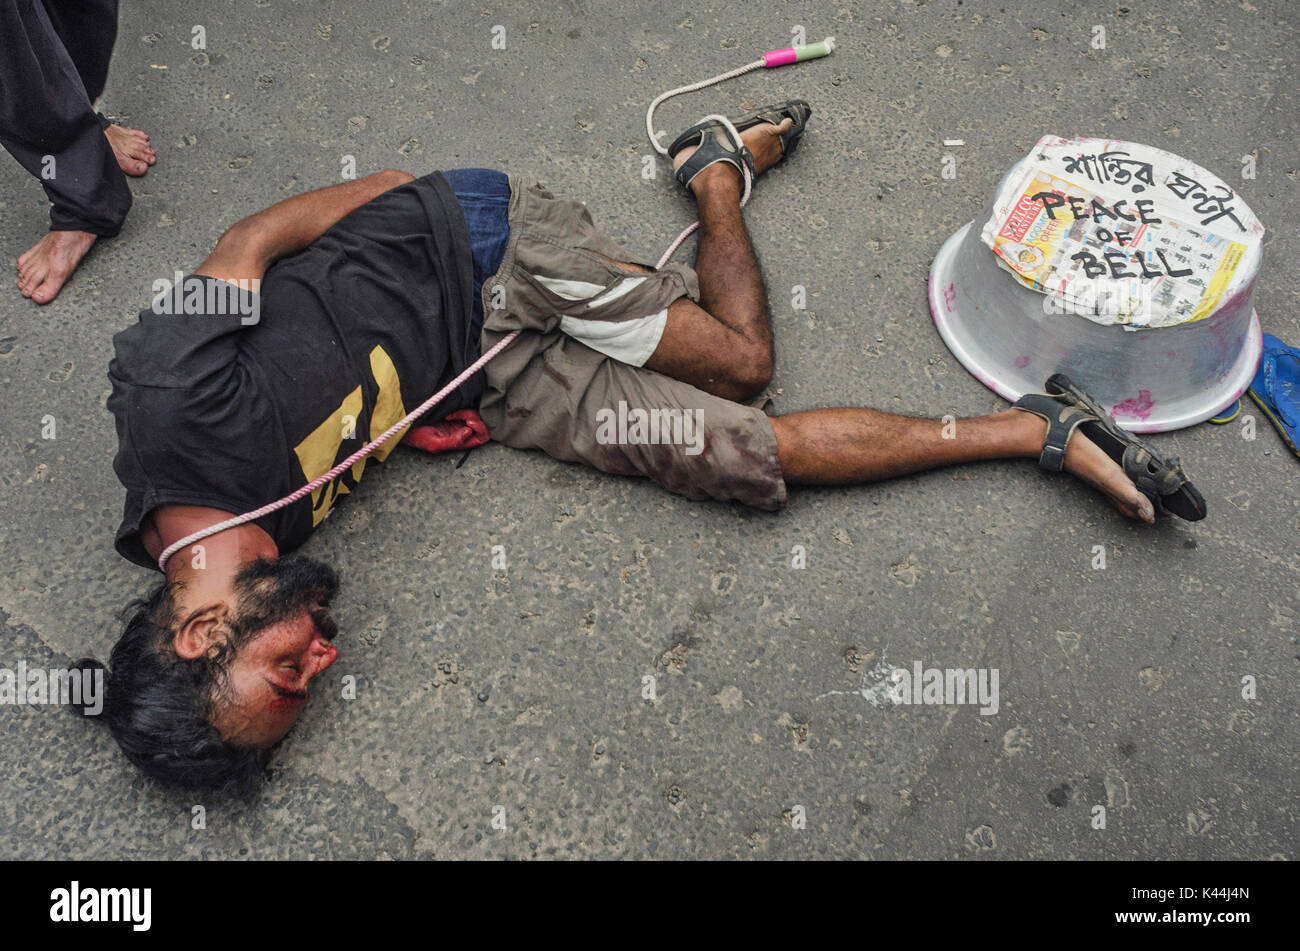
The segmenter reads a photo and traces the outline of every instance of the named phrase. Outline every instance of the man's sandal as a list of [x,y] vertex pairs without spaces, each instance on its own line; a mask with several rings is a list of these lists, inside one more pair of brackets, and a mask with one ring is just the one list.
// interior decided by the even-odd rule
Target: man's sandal
[[[689,128],[675,139],[667,149],[670,160],[685,148],[697,146],[696,150],[674,173],[675,178],[684,188],[689,188],[690,182],[704,169],[719,162],[726,162],[736,167],[744,176],[744,168],[748,169],[751,181],[757,176],[752,154],[743,144],[733,143],[726,128],[718,120],[706,120]],[[793,99],[783,104],[765,107],[731,122],[738,133],[767,121],[777,126],[788,117],[794,120],[792,127],[780,135],[783,149],[783,159],[793,153],[801,138],[812,111],[808,102]]]
[[1210,417],[1207,422],[1216,425],[1224,425],[1233,421],[1240,416],[1242,400],[1239,398],[1215,415]]
[[787,118],[792,119],[792,127],[779,135],[782,145],[782,160],[790,157],[796,149],[806,129],[808,121],[812,114],[812,109],[809,103],[803,100],[789,100],[782,104],[764,107],[732,122],[739,133],[762,123],[768,123],[778,126]]
[[1170,513],[1189,521],[1202,520],[1206,514],[1205,501],[1197,489],[1191,484],[1176,457],[1163,457],[1132,435],[1118,426],[1107,412],[1091,397],[1063,374],[1054,374],[1046,383],[1047,393],[1023,395],[1012,407],[1038,415],[1048,422],[1048,430],[1038,464],[1047,471],[1058,472],[1063,468],[1068,440],[1078,428],[1121,467],[1127,477],[1151,500],[1156,511]]
[[1247,392],[1274,426],[1288,448],[1300,456],[1300,348],[1289,347],[1272,334],[1264,334],[1262,358]]

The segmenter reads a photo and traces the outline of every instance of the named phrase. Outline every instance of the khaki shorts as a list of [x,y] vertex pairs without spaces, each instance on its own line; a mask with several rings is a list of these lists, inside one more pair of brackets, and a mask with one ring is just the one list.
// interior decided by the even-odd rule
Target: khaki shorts
[[[619,324],[658,314],[679,297],[699,298],[698,277],[689,266],[671,263],[657,271],[600,232],[582,203],[556,198],[539,184],[510,175],[509,240],[499,271],[483,285],[484,325],[480,343],[484,352],[513,329],[522,334],[485,367],[486,383],[479,410],[494,440],[515,448],[541,450],[560,460],[583,463],[605,472],[648,477],[669,490],[693,499],[735,500],[768,511],[784,507],[787,496],[772,425],[760,409],[716,397],[686,383],[601,353],[560,329],[564,320],[611,324],[610,337],[620,338]],[[615,262],[630,262],[647,267],[647,273],[624,270]]]

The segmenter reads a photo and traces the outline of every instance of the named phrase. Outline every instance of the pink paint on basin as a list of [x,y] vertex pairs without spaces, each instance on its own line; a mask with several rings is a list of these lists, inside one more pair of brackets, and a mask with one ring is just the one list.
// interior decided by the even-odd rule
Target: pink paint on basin
[[1115,419],[1126,418],[1146,421],[1155,405],[1149,390],[1140,390],[1137,398],[1130,397],[1112,408],[1111,414]]
[[1030,357],[1026,355],[1020,355],[1014,359],[1014,366],[1019,369],[1024,369],[1030,364]]

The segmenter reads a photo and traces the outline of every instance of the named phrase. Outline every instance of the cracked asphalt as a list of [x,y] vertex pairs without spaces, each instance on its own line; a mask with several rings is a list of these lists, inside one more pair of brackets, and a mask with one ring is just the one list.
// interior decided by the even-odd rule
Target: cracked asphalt
[[[1260,859],[1297,856],[1300,464],[1250,405],[1259,428],[1199,426],[1151,440],[1183,460],[1210,506],[1203,523],[1128,524],[1084,487],[1015,462],[949,470],[856,489],[795,490],[781,515],[682,500],[657,488],[489,444],[456,470],[453,459],[401,451],[373,472],[304,549],[341,570],[340,649],[255,803],[210,802],[166,793],[135,774],[106,734],[54,707],[0,708],[0,858],[1073,858]],[[132,187],[136,203],[121,237],[97,247],[55,302],[38,308],[7,283],[0,295],[0,667],[63,666],[86,653],[107,659],[121,606],[155,580],[111,549],[123,497],[111,468],[115,432],[104,406],[111,335],[136,319],[154,279],[194,266],[231,222],[292,193],[337,182],[347,155],[360,173],[483,165],[537,176],[559,195],[585,199],[599,225],[633,249],[656,256],[694,215],[663,164],[646,180],[644,108],[657,92],[732,68],[790,41],[794,27],[839,41],[833,57],[750,76],[665,104],[656,123],[671,132],[714,110],[734,115],[785,98],[808,98],[816,112],[799,153],[761,182],[746,213],[771,292],[777,341],[776,411],[859,404],[919,415],[980,414],[1006,405],[961,369],[936,335],[925,299],[928,267],[944,238],[973,217],[1000,176],[1044,133],[1110,135],[1172,150],[1235,182],[1249,154],[1258,174],[1238,187],[1269,230],[1256,304],[1264,330],[1299,344],[1300,175],[1296,8],[1285,2],[712,2],[247,2],[184,5],[126,0],[103,111],[152,135],[159,163]],[[914,665],[998,670],[999,709],[881,703],[882,672]],[[48,226],[39,183],[0,161],[0,251],[8,267]],[[806,288],[807,310],[790,308],[794,285]],[[505,547],[507,569],[492,570],[494,545]],[[951,151],[958,177],[940,175]]]

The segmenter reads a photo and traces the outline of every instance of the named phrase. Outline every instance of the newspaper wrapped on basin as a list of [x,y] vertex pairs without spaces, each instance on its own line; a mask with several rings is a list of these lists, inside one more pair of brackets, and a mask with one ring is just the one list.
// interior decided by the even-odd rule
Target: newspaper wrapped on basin
[[1102,324],[1121,324],[1134,328],[1160,328],[1204,319],[1252,273],[1258,262],[1263,227],[1239,195],[1215,175],[1184,159],[1161,149],[1115,140],[1045,136],[1001,185],[979,235],[1011,277],[1048,297],[1061,312],[1076,314]]

